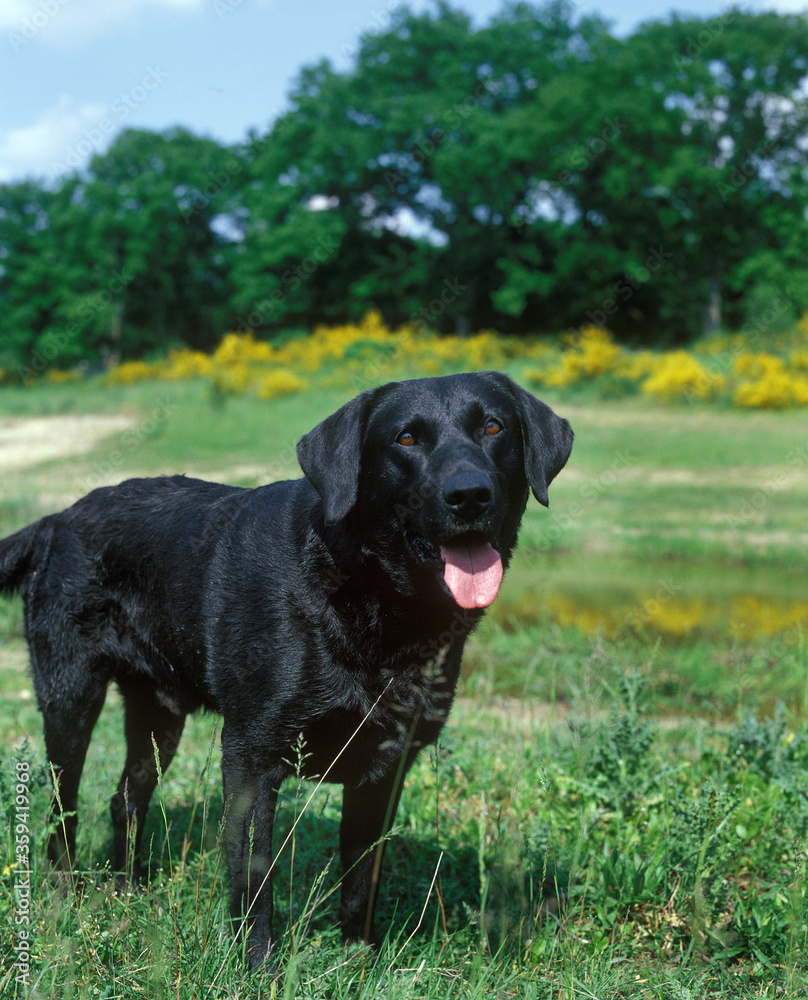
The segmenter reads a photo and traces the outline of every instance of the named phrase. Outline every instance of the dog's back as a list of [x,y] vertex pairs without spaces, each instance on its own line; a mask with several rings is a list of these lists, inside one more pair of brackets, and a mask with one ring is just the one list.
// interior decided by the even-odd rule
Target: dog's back
[[151,479],[133,479],[119,485],[97,489],[66,510],[44,518],[0,542],[0,591],[24,590],[26,634],[31,651],[34,679],[40,701],[50,686],[68,683],[71,672],[89,669],[107,682],[122,673],[141,673],[149,677],[165,702],[184,712],[210,702],[199,660],[204,662],[201,582],[218,539],[248,490],[175,476]]

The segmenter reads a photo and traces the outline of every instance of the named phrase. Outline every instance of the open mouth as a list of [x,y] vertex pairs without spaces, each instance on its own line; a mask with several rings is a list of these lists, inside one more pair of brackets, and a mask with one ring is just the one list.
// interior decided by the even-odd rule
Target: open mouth
[[436,569],[442,572],[443,581],[458,605],[465,609],[476,609],[488,607],[497,596],[503,574],[501,555],[494,546],[479,534],[470,533],[455,537],[439,547],[423,538],[411,538],[413,551],[425,562],[434,564]]

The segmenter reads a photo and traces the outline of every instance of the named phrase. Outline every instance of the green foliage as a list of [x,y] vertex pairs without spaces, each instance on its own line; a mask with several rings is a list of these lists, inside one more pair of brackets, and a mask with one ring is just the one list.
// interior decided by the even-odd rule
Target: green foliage
[[[115,996],[164,995],[187,997],[242,995],[248,988],[266,996],[574,997],[578,981],[594,996],[678,996],[799,997],[808,982],[805,846],[789,810],[778,804],[779,790],[737,759],[738,740],[754,728],[750,722],[695,743],[686,720],[647,739],[653,722],[642,710],[643,682],[628,673],[616,691],[622,701],[606,713],[603,701],[594,703],[599,720],[588,728],[529,722],[529,706],[510,699],[481,705],[462,700],[441,746],[420,759],[405,790],[382,892],[380,921],[392,929],[375,960],[362,949],[344,952],[332,923],[339,883],[330,857],[337,841],[339,796],[322,788],[309,802],[310,788],[292,781],[281,796],[278,849],[287,833],[275,880],[281,981],[270,972],[246,980],[229,928],[221,837],[222,802],[217,780],[218,749],[211,720],[193,719],[181,755],[160,783],[146,836],[151,856],[151,876],[138,894],[119,893],[102,868],[108,841],[104,794],[83,801],[81,876],[72,887],[48,883],[41,844],[45,771],[31,785],[33,848],[32,952],[41,996],[92,995],[92,983],[115,983]],[[103,713],[99,737],[105,747],[88,762],[88,790],[114,780],[121,740],[115,704]],[[6,869],[0,914],[11,927],[13,837],[0,839],[0,870]],[[0,990],[14,997],[12,934],[0,950]],[[760,722],[754,745],[774,747],[790,736],[771,720]],[[1,755],[0,775],[12,774],[15,759],[37,759],[30,747]],[[631,766],[606,764],[618,751]],[[801,727],[788,743],[805,743]]]
[[360,37],[351,67],[339,73],[327,61],[302,69],[290,92],[290,108],[268,129],[229,149],[179,128],[160,133],[128,129],[83,172],[46,185],[28,181],[0,185],[0,299],[4,320],[0,364],[24,379],[47,365],[99,364],[114,356],[134,357],[178,343],[207,348],[227,329],[273,335],[291,326],[352,321],[374,308],[394,327],[410,319],[445,332],[492,328],[517,333],[606,324],[622,337],[645,343],[679,342],[707,328],[740,326],[760,339],[789,325],[808,304],[808,188],[799,143],[806,112],[804,82],[808,68],[808,22],[804,16],[730,10],[713,19],[681,18],[646,23],[618,40],[597,17],[577,16],[573,5],[558,1],[544,4],[509,3],[483,27],[444,2],[418,13],[405,5],[391,6],[388,26]]
[[0,365],[19,366],[18,377],[25,382],[52,364],[63,367],[82,361],[94,365],[112,356],[140,354],[152,348],[182,342],[195,346],[212,346],[228,316],[225,308],[230,290],[223,252],[225,241],[213,228],[213,219],[228,205],[226,185],[220,192],[214,179],[237,165],[232,153],[211,140],[200,138],[181,128],[159,134],[132,129],[121,132],[107,153],[94,157],[86,174],[66,177],[52,189],[26,182],[0,186],[0,299],[5,313]]

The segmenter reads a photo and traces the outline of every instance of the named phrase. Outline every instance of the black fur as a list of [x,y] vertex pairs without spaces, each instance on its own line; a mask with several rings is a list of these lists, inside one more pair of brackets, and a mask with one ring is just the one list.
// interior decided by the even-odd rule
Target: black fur
[[[306,773],[345,785],[340,843],[343,876],[340,920],[346,939],[374,940],[373,915],[382,849],[372,850],[392,824],[404,774],[422,746],[436,740],[450,708],[465,639],[484,612],[459,608],[443,580],[439,547],[463,535],[491,542],[507,567],[530,489],[546,505],[547,487],[566,461],[573,443],[569,424],[501,373],[480,373],[394,383],[364,392],[302,438],[297,449],[306,478],[247,490],[185,478],[137,479],[94,491],[65,511],[49,516],[0,542],[0,590],[24,589],[26,630],[38,703],[43,715],[47,754],[58,774],[62,810],[74,813],[85,754],[110,681],[117,682],[125,703],[126,762],[112,805],[115,870],[135,869],[146,810],[157,780],[152,738],[165,771],[177,747],[186,714],[203,707],[223,714],[222,757],[232,914],[239,926],[246,915],[249,963],[259,965],[272,949],[271,837],[277,788],[289,773],[300,734],[304,740]],[[74,858],[76,819],[67,817],[50,838],[48,850],[53,865],[67,868]],[[134,857],[129,858],[128,826],[137,819]]]

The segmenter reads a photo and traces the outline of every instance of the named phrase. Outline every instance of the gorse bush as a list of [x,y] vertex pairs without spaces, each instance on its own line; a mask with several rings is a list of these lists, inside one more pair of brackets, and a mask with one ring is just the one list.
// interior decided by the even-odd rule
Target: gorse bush
[[712,597],[667,597],[661,601],[650,587],[633,602],[627,600],[604,604],[591,597],[552,594],[546,599],[545,610],[548,618],[563,626],[573,628],[589,635],[601,633],[609,639],[628,634],[642,635],[644,631],[671,639],[681,639],[698,635],[709,636],[718,628],[737,638],[753,636],[774,638],[786,635],[791,643],[797,644],[800,624],[808,621],[808,600],[745,594],[733,595],[726,603]]
[[755,350],[761,338],[755,334],[708,338],[691,351],[679,350],[665,352],[631,351],[616,344],[606,330],[588,326],[575,334],[561,338],[558,348],[544,353],[542,367],[527,370],[526,375],[535,385],[563,388],[588,384],[608,395],[614,394],[614,387],[619,383],[625,392],[634,391],[666,402],[720,400],[740,407],[777,408],[808,405],[808,385],[807,364],[808,324],[804,319],[790,335],[770,338],[778,353]]
[[664,355],[652,362],[649,366],[651,370],[648,376],[641,384],[641,391],[651,396],[667,400],[673,400],[681,398],[708,399],[718,394],[725,384],[725,379],[719,375],[711,375],[703,364],[685,351],[679,350]]
[[361,323],[335,327],[317,327],[310,335],[289,338],[279,345],[257,340],[250,334],[228,333],[211,355],[188,349],[172,350],[167,357],[150,362],[140,361],[125,362],[111,369],[105,377],[109,384],[127,384],[146,379],[172,380],[198,378],[208,379],[220,394],[254,393],[264,399],[305,391],[316,375],[318,384],[365,388],[370,384],[397,378],[403,371],[415,375],[436,375],[451,371],[502,367],[509,358],[525,351],[525,346],[516,338],[501,337],[492,333],[480,333],[468,338],[442,337],[422,333],[407,325],[394,331],[387,328],[378,313],[370,312]]
[[[369,312],[360,323],[317,327],[310,333],[271,343],[248,334],[227,333],[211,354],[188,348],[173,349],[158,359],[125,361],[110,368],[104,377],[109,385],[128,385],[148,379],[171,381],[198,379],[209,381],[214,397],[251,393],[265,400],[306,391],[313,384],[360,390],[392,379],[517,366],[517,374],[536,389],[585,390],[605,399],[638,393],[663,402],[715,401],[746,408],[782,408],[808,405],[808,321],[803,320],[792,333],[768,336],[766,351],[760,351],[760,334],[736,334],[704,340],[688,351],[636,351],[617,344],[607,330],[591,325],[552,340],[546,338],[505,336],[487,330],[467,337],[437,335],[413,324],[390,330],[377,312]],[[45,373],[46,380],[61,381],[79,379],[79,371]]]
[[[804,352],[800,351],[787,358],[763,352],[741,355],[735,360],[734,373],[738,378],[733,394],[733,402],[739,406],[766,408],[777,408],[808,405],[808,377],[802,373]],[[792,371],[789,366],[789,361],[794,366]]]
[[[535,379],[546,384],[564,388],[585,380],[595,379],[612,372],[620,373],[622,353],[621,348],[614,342],[607,331],[594,326],[588,326],[577,335],[568,335],[561,338],[560,343],[562,350],[559,357],[552,356],[552,364],[543,374],[541,370],[534,372]],[[551,360],[551,356],[548,351],[547,361]]]

